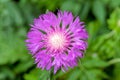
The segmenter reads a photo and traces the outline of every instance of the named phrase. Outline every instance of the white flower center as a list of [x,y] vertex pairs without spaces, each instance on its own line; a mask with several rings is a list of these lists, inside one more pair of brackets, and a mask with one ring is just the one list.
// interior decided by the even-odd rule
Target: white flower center
[[58,48],[56,49],[61,48],[63,47],[65,42],[65,38],[63,34],[58,33],[54,33],[56,34],[51,35],[49,39],[49,43],[51,44],[53,48]]

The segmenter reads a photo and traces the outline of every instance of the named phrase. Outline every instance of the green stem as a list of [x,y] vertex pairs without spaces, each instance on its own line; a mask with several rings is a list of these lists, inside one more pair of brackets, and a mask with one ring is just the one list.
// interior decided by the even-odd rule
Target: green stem
[[120,58],[115,58],[117,59],[113,59],[108,62],[109,66],[110,65],[117,63],[120,63]]
[[49,72],[49,79],[47,80],[55,80],[54,77],[53,69],[52,68]]

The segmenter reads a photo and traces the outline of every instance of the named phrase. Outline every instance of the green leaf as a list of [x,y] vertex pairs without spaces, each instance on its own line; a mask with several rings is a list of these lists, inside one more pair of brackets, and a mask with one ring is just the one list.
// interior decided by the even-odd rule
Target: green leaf
[[95,16],[101,23],[102,25],[105,21],[106,17],[106,12],[104,4],[99,0],[95,0],[93,3],[93,5],[92,9],[93,13]]
[[95,55],[94,53],[92,58],[88,58],[82,62],[82,65],[86,68],[104,68],[108,66],[108,63],[107,62],[102,60],[103,59],[98,58],[96,54]]
[[84,75],[86,76],[83,76],[88,78],[85,80],[102,80],[103,78],[107,78],[107,75],[105,73],[98,69],[93,69],[86,71]]
[[[89,23],[88,22],[87,28],[89,35],[90,36],[88,40],[89,46],[91,46],[90,44],[95,42],[93,41],[96,40],[96,37],[100,28],[100,23],[97,21],[93,21]],[[92,47],[90,47],[90,48],[91,48]]]
[[48,72],[44,70],[45,71],[43,71],[39,69],[35,69],[31,70],[31,72],[27,74],[24,75],[24,79],[27,80],[47,80],[49,75]]
[[73,80],[78,80],[79,76],[80,78],[81,72],[79,69],[73,69],[75,70],[71,71],[67,79],[68,80],[72,80],[75,79]]
[[110,7],[115,8],[120,6],[120,0],[110,0]]
[[76,13],[76,16],[81,8],[81,4],[80,6],[77,2],[70,0],[69,2],[68,0],[64,2],[61,6],[61,10],[65,11],[63,10],[72,11],[75,15]]
[[80,18],[84,20],[85,19],[86,19],[90,10],[91,6],[91,2],[90,1],[86,1],[83,5],[82,7],[83,7],[81,10],[80,14]]
[[18,7],[17,6],[17,5],[12,2],[9,3],[8,2],[6,6],[8,6],[7,9],[10,13],[9,14],[9,15],[11,18],[13,22],[13,24],[15,24],[17,26],[21,26],[23,24],[24,20],[20,12]]
[[31,60],[27,61],[29,60],[21,62],[15,67],[14,71],[17,73],[19,73],[27,71],[27,69],[28,69],[33,66],[34,62]]
[[112,13],[110,16],[110,18],[108,20],[108,25],[110,26],[107,26],[111,29],[117,31],[115,32],[120,32],[120,8],[116,8]]
[[5,79],[14,80],[15,79],[15,75],[13,71],[7,67],[3,66],[5,67],[1,67],[0,70],[0,80],[7,80]]

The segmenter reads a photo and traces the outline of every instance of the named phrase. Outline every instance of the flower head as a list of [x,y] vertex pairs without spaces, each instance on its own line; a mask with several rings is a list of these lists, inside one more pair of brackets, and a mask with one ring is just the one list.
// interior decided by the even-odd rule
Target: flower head
[[56,73],[58,69],[62,69],[63,71],[68,70],[68,67],[70,67],[72,68],[77,65],[78,59],[82,57],[83,57],[84,51],[85,51],[87,47],[87,43],[86,41],[88,37],[88,35],[85,29],[84,28],[84,23],[80,21],[79,17],[74,17],[71,12],[63,11],[65,12],[58,11],[57,15],[51,12],[49,12],[45,14],[40,15],[39,18],[35,19],[33,25],[31,25],[31,28],[29,32],[28,33],[26,43],[27,41],[27,46],[31,53],[35,59],[35,63],[36,63],[38,68],[40,68],[44,69],[49,70],[53,67],[54,69],[54,73]]

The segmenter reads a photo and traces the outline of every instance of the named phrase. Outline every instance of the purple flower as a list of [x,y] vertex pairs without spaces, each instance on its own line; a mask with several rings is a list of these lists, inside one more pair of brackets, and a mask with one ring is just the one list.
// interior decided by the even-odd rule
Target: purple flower
[[29,32],[28,33],[26,43],[27,41],[27,46],[31,53],[35,59],[35,63],[36,63],[38,68],[40,68],[44,69],[49,70],[52,68],[54,68],[54,73],[56,73],[58,69],[62,69],[64,71],[68,70],[69,67],[74,68],[72,67],[77,66],[78,59],[83,57],[84,51],[85,51],[87,47],[87,43],[86,41],[88,37],[88,35],[85,29],[84,28],[84,23],[80,21],[79,17],[74,17],[71,12],[63,11],[65,12],[58,11],[57,15],[51,12],[49,12],[45,14],[40,15],[39,18],[35,19],[33,25],[31,25],[31,28]]

